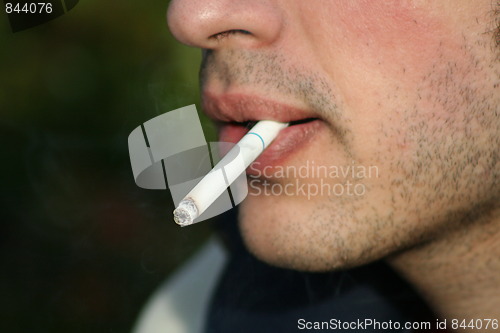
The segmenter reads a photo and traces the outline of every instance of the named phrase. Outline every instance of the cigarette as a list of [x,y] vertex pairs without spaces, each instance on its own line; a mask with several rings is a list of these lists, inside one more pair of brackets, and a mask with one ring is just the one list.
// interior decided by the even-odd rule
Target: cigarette
[[[214,202],[248,167],[269,145],[277,136],[281,130],[287,127],[289,123],[284,123],[267,120],[263,120],[254,125],[250,130],[220,161],[181,201],[173,213],[175,222],[181,226],[185,226],[193,224],[194,220],[202,214],[205,210],[211,206]],[[228,182],[222,181],[220,177],[216,177],[215,171],[221,169],[222,167]],[[241,159],[242,163],[232,163],[238,152]]]

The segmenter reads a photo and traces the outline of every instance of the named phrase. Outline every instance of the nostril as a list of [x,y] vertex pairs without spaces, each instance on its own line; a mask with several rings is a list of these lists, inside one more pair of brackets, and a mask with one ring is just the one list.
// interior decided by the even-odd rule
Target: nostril
[[231,29],[233,30],[229,30],[214,34],[208,37],[211,39],[220,40],[228,37],[232,35],[237,34],[251,35],[251,32],[247,31],[248,30],[236,29]]
[[240,29],[236,29],[232,31],[236,32],[234,33],[246,34],[250,35],[252,33],[246,30]]

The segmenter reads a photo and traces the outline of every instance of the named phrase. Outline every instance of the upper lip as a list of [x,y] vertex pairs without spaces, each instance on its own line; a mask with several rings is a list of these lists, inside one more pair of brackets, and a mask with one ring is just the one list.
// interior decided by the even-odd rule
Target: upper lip
[[205,113],[211,118],[220,122],[235,122],[239,123],[264,120],[272,120],[282,122],[291,122],[311,118],[316,118],[318,116],[309,111],[256,96],[237,94],[216,95],[206,92],[203,95],[203,108]]

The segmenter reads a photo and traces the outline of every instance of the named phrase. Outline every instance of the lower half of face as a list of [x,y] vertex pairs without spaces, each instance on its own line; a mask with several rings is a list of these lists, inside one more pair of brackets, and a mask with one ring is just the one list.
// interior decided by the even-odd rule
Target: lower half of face
[[[499,65],[490,38],[480,34],[481,27],[474,25],[475,19],[457,20],[447,15],[439,16],[436,9],[429,14],[422,10],[377,6],[373,9],[347,8],[330,15],[330,19],[339,21],[328,38],[311,35],[309,45],[323,45],[296,58],[309,59],[308,63],[294,68],[310,68],[313,92],[300,94],[307,105],[319,109],[322,119],[314,134],[299,145],[283,159],[266,169],[250,172],[248,197],[240,207],[240,227],[246,243],[252,252],[263,259],[276,265],[308,270],[326,270],[362,264],[446,236],[465,223],[471,223],[471,213],[497,205],[499,197],[498,170],[499,134],[500,130],[498,81]],[[308,75],[306,70],[297,77],[299,81]],[[358,21],[347,20],[355,13]],[[380,10],[379,16],[374,17],[374,10]],[[286,61],[293,61],[294,56],[288,56]]]

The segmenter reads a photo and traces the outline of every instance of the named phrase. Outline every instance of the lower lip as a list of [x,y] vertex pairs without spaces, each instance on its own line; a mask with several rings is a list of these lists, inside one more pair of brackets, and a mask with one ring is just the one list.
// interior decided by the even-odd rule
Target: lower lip
[[[310,142],[315,136],[319,134],[319,130],[324,126],[324,122],[320,120],[314,120],[309,122],[290,126],[282,130],[271,144],[253,163],[247,170],[247,174],[257,173],[261,173],[265,167],[274,166],[284,164],[289,157],[295,154]],[[222,142],[229,142],[236,143],[247,133],[249,129],[239,125],[229,124],[225,124],[219,128],[219,140]]]

